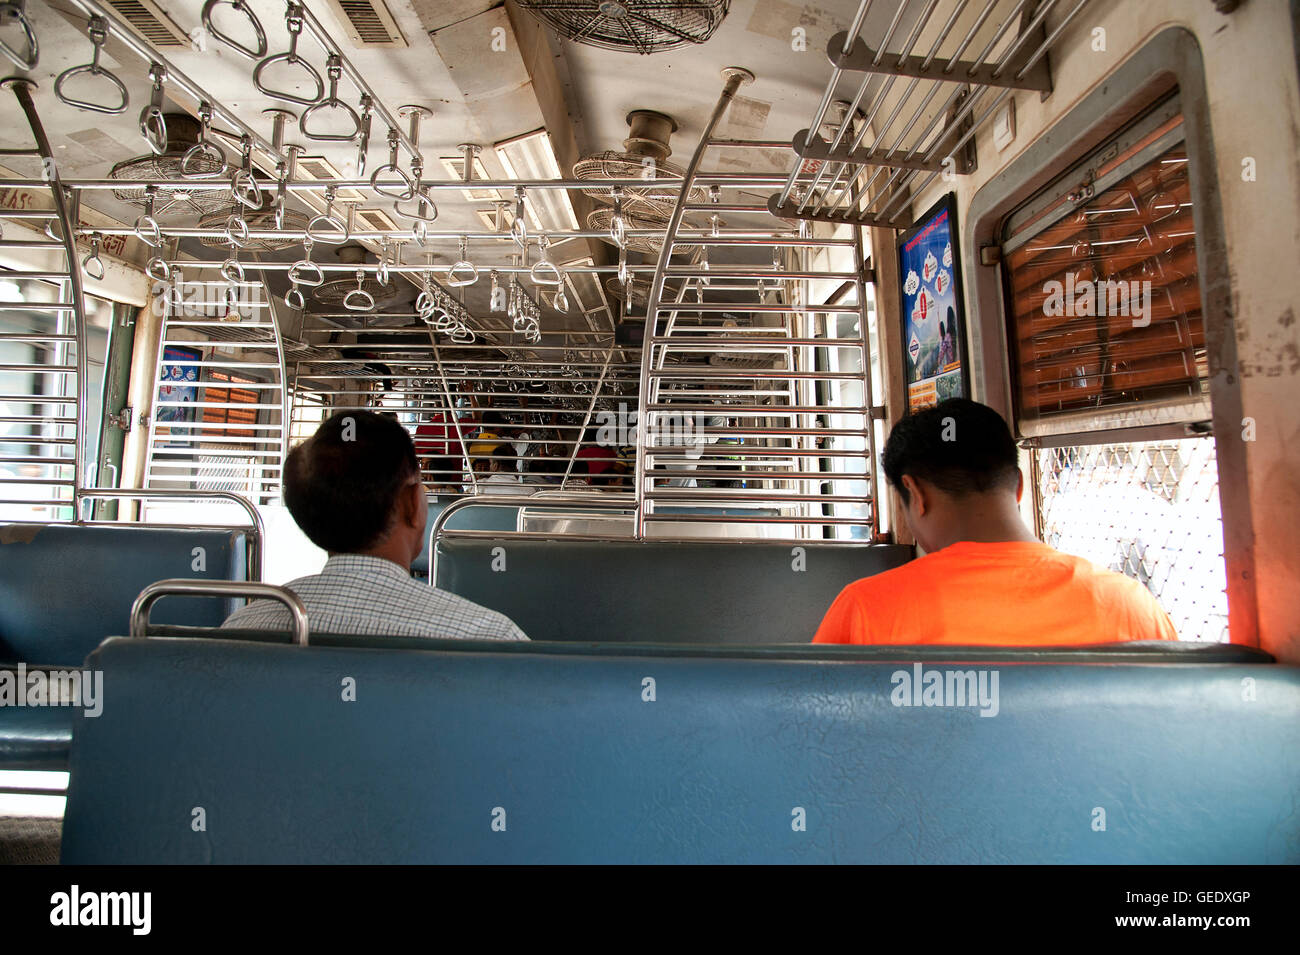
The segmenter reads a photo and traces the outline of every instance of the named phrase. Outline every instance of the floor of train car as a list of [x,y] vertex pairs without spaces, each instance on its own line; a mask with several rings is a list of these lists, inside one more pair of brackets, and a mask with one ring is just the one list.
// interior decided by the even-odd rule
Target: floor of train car
[[0,816],[0,865],[27,864],[58,864],[59,858],[63,817]]

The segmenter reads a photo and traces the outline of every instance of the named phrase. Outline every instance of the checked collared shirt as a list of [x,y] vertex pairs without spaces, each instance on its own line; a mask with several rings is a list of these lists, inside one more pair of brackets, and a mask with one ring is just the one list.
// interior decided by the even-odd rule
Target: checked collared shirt
[[[294,580],[284,585],[300,597],[306,607],[309,625],[313,633],[350,634],[486,640],[528,640],[525,634],[507,617],[460,597],[412,579],[407,571],[387,559],[355,554],[331,555],[320,573]],[[228,616],[222,627],[257,630],[289,630],[289,611],[277,601],[263,599],[252,602]]]

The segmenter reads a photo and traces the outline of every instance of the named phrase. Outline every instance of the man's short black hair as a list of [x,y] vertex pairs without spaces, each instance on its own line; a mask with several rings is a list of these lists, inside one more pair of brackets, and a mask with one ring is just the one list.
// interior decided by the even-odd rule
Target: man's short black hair
[[965,398],[950,398],[932,407],[903,417],[893,428],[884,448],[883,465],[888,480],[907,502],[908,494],[901,481],[904,473],[926,480],[954,497],[1001,488],[1016,489],[1018,477],[1018,450],[1006,422],[992,408]]
[[312,437],[295,447],[286,457],[284,471],[284,500],[295,521],[314,544],[330,553],[356,553],[376,545],[392,526],[398,494],[419,472],[412,438],[400,423],[383,415],[366,411],[338,412],[323,423]]

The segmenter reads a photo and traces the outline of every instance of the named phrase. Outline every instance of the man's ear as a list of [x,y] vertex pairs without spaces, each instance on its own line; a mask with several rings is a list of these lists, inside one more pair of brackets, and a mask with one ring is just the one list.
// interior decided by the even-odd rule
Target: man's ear
[[401,516],[404,523],[413,528],[418,527],[418,520],[420,512],[425,507],[424,500],[425,496],[423,484],[418,482],[406,486],[401,498],[402,504]]
[[1020,503],[1022,499],[1024,490],[1024,472],[1019,470],[1017,472],[1017,484],[1016,497],[1017,503]]
[[907,492],[909,501],[913,502],[918,516],[924,516],[928,508],[929,503],[926,495],[921,486],[911,475],[903,474],[900,481]]

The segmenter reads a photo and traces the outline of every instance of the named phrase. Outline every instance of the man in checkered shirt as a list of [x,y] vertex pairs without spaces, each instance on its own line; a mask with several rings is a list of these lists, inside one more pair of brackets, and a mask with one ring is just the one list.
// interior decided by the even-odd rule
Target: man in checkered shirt
[[[284,498],[291,515],[311,541],[330,555],[321,572],[289,582],[286,586],[303,600],[312,632],[325,633],[500,640],[527,640],[521,630],[505,616],[411,578],[408,567],[421,551],[427,520],[426,498],[411,437],[396,420],[369,411],[338,412],[320,426],[316,434],[290,451],[284,463]],[[236,611],[222,625],[230,629],[289,630],[289,611],[274,600],[257,600]]]

